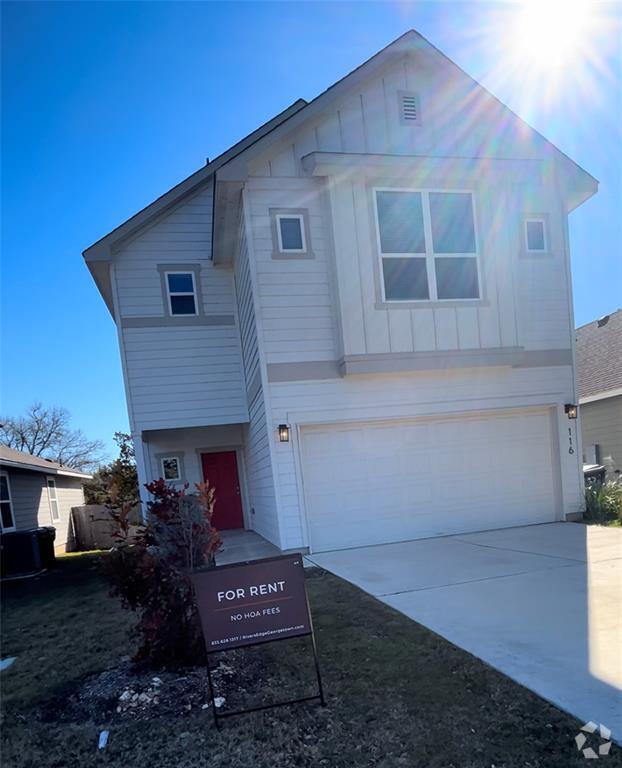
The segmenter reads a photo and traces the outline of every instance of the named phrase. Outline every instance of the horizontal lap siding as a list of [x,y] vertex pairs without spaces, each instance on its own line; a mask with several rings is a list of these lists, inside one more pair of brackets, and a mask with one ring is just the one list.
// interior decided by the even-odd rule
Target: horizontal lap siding
[[[134,430],[184,427],[246,422],[248,418],[238,329],[234,326],[165,325],[121,329],[129,407]],[[207,315],[235,315],[235,300],[232,269],[215,268],[210,258],[212,217],[212,191],[210,187],[203,190],[160,221],[126,244],[115,260],[115,281],[120,319],[166,318],[159,264],[199,264],[202,310]]]
[[178,419],[184,419],[185,426],[229,423],[246,421],[247,411],[241,383],[242,373],[237,329],[233,327],[129,328],[124,331],[127,379],[136,422],[145,430],[179,426]]
[[241,225],[239,237],[239,254],[235,265],[234,274],[240,331],[242,355],[247,391],[258,373],[259,367],[259,356],[256,323],[253,301],[253,294],[250,271],[246,233],[245,228]]
[[29,472],[18,472],[14,470],[9,470],[9,479],[16,529],[26,529],[42,525],[51,525],[50,511],[45,482],[45,474]]
[[13,470],[9,472],[9,478],[16,529],[25,529],[41,526],[53,526],[56,530],[55,547],[62,550],[70,537],[71,533],[71,507],[84,504],[84,495],[81,481],[61,476],[54,476],[56,484],[58,505],[60,514],[60,521],[54,523],[52,520],[46,481],[47,476],[42,473],[28,472],[20,472]]
[[[246,383],[249,412],[249,423],[244,429],[244,455],[248,496],[251,509],[250,522],[253,529],[276,545],[280,545],[279,525],[270,448],[263,387],[261,383],[260,359],[257,332],[257,325],[246,228],[242,217],[240,224],[239,247],[234,270],[243,363]],[[256,389],[256,381],[261,385]]]
[[56,533],[55,546],[62,549],[71,537],[73,531],[71,519],[71,508],[85,504],[84,497],[83,487],[80,481],[69,478],[56,477],[57,496],[58,500],[61,519],[59,523],[52,523],[56,528]]
[[270,452],[268,427],[266,417],[263,393],[260,394],[250,406],[250,422],[245,428],[245,459],[248,493],[252,511],[252,527],[261,535],[278,546],[281,546],[281,539],[275,493],[272,462]]
[[622,470],[622,395],[581,405],[580,413],[584,455],[587,455],[588,448],[593,445],[600,445],[600,463],[606,467],[609,479],[616,479],[615,470]]

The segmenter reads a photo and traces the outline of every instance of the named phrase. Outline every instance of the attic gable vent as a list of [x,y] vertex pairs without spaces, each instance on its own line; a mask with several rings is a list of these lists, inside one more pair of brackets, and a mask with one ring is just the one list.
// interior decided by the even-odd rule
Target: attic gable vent
[[401,91],[398,94],[400,121],[402,125],[419,125],[421,122],[421,113],[418,93]]

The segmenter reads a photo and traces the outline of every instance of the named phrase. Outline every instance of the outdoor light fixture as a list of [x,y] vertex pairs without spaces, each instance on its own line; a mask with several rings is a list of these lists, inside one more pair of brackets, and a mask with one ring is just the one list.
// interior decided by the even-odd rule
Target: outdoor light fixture
[[565,407],[565,412],[569,419],[576,419],[578,410],[576,404],[565,404],[564,409]]
[[279,442],[289,442],[290,436],[290,427],[286,424],[280,424],[278,427]]

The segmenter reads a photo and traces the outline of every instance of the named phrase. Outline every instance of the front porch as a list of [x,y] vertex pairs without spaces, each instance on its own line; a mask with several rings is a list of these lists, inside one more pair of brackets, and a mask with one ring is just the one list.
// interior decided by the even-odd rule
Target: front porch
[[225,565],[277,556],[282,553],[277,547],[252,530],[229,530],[221,532],[223,546],[216,556],[216,565]]
[[225,545],[218,558],[219,563],[240,562],[268,557],[278,554],[279,531],[276,502],[268,447],[257,440],[246,424],[227,424],[210,426],[146,431],[142,433],[137,454],[137,465],[141,487],[156,478],[161,478],[178,489],[187,488],[187,493],[195,493],[195,485],[206,480],[215,491],[216,501],[213,520],[215,527],[222,532]]

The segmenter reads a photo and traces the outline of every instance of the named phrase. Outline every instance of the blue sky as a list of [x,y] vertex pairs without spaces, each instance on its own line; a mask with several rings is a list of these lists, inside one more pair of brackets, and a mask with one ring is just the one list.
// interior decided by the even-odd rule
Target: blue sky
[[[1,264],[2,414],[17,414],[36,400],[69,408],[77,425],[112,448],[112,432],[128,427],[115,327],[83,263],[82,250],[159,195],[299,97],[312,98],[410,27],[419,31],[600,181],[600,193],[570,216],[576,323],[581,324],[622,306],[622,134],[620,6],[592,3],[592,17],[580,25],[580,41],[566,28],[568,12],[550,16],[546,26],[527,24],[520,46],[516,39],[518,8],[506,3],[467,2],[335,3],[322,2],[232,3],[19,2],[2,4],[2,259]],[[547,60],[553,47],[567,44],[561,59]]]

